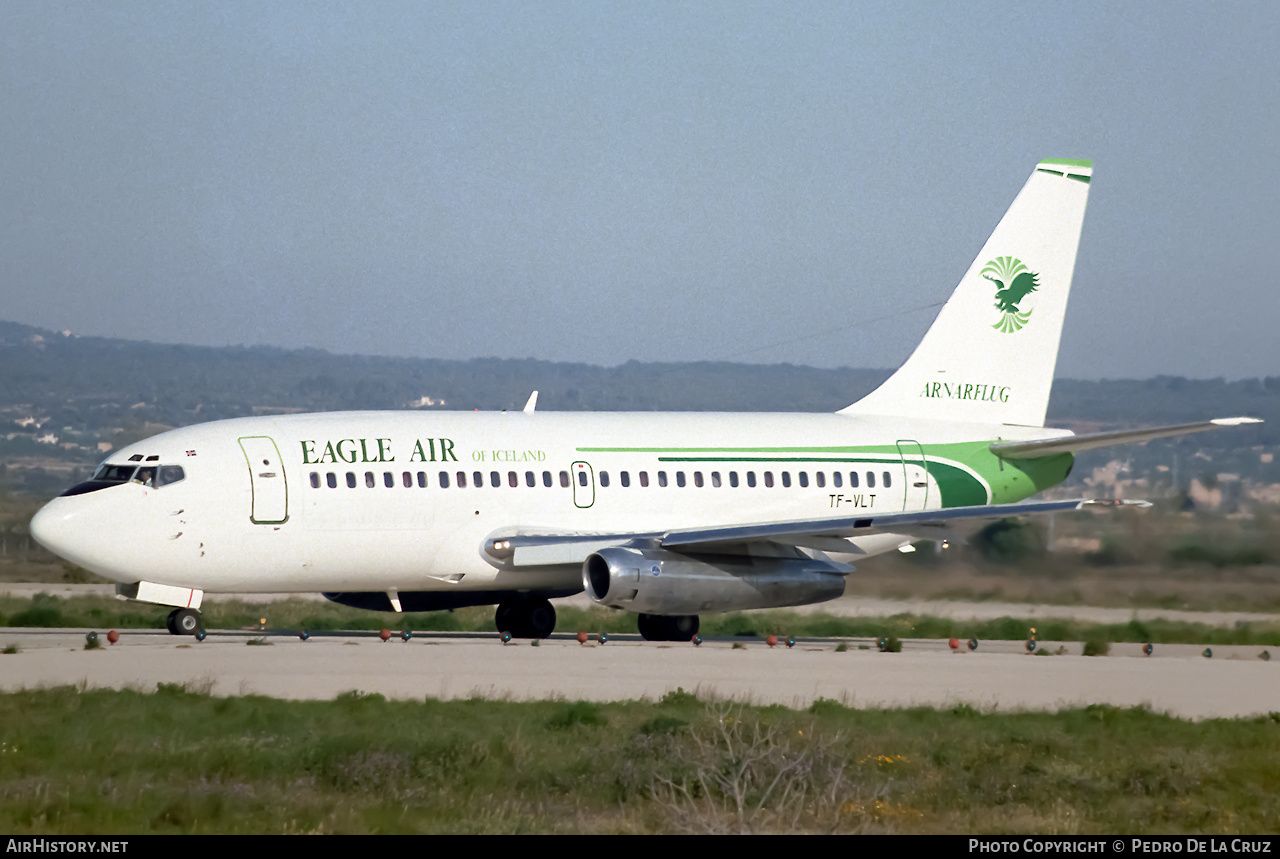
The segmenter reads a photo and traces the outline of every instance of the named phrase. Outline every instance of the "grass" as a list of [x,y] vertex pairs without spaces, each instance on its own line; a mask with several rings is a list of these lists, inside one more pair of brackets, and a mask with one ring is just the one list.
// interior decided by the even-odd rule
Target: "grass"
[[[841,617],[818,612],[774,610],[702,616],[702,637],[753,639],[769,635],[835,638],[977,638],[981,640],[1025,640],[1034,625],[1040,640],[1176,643],[1280,646],[1280,623],[1239,623],[1230,627],[1162,620],[1101,624],[1065,619],[1003,617],[979,622],[904,613],[885,617]],[[400,616],[358,610],[316,600],[292,599],[268,603],[210,600],[203,608],[206,629],[259,629],[259,620],[266,617],[268,630],[382,630],[494,632],[492,607],[480,607]],[[39,593],[32,598],[0,597],[0,627],[164,628],[168,608],[120,601],[109,597],[87,596],[64,598]],[[636,615],[622,611],[560,607],[557,628],[560,632],[637,633]]]
[[328,702],[281,701],[262,697],[215,698],[199,687],[165,683],[155,691],[79,691],[70,687],[0,694],[0,830],[15,834],[233,833],[403,833],[948,832],[998,834],[1167,833],[1226,834],[1280,829],[1280,713],[1264,718],[1188,722],[1137,709],[1098,706],[1056,713],[994,714],[970,708],[859,710],[821,699],[806,711],[703,701],[681,690],[656,701],[611,702],[390,701],[377,694],[348,693]]

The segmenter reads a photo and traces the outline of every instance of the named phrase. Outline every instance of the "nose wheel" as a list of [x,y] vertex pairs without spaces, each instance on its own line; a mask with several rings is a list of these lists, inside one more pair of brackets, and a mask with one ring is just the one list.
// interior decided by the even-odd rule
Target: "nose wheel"
[[169,633],[176,635],[199,635],[203,630],[202,620],[199,612],[193,609],[176,609],[169,614],[166,623]]

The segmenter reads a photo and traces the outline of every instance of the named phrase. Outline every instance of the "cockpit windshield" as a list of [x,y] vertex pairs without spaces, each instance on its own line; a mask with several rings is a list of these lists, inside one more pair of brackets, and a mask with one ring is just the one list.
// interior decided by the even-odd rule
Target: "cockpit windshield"
[[179,482],[185,478],[185,472],[181,466],[148,464],[144,465],[103,463],[89,480],[76,485],[64,492],[63,496],[78,495],[130,482],[138,483],[151,487],[160,487]]

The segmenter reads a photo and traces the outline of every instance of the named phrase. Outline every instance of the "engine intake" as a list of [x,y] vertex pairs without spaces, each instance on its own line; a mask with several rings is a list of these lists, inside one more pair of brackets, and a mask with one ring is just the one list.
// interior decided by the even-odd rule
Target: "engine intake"
[[608,547],[589,556],[583,564],[583,586],[589,597],[602,605],[650,614],[679,615],[808,604],[838,598],[844,594],[846,567],[809,557],[766,557],[751,555],[682,554],[663,549]]

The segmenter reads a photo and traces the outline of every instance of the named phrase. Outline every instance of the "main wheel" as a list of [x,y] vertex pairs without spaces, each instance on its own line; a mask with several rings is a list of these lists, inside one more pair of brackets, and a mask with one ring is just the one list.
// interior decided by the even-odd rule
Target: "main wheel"
[[168,624],[171,633],[181,635],[196,635],[202,628],[201,618],[198,611],[191,609],[177,609],[169,615]]
[[644,639],[650,641],[689,641],[697,634],[699,627],[699,617],[695,615],[665,616],[640,613],[637,619],[638,630]]
[[503,602],[498,605],[495,614],[495,625],[499,632],[506,632],[517,638],[546,638],[554,631],[556,620],[556,612],[549,600],[542,598],[530,598]]

